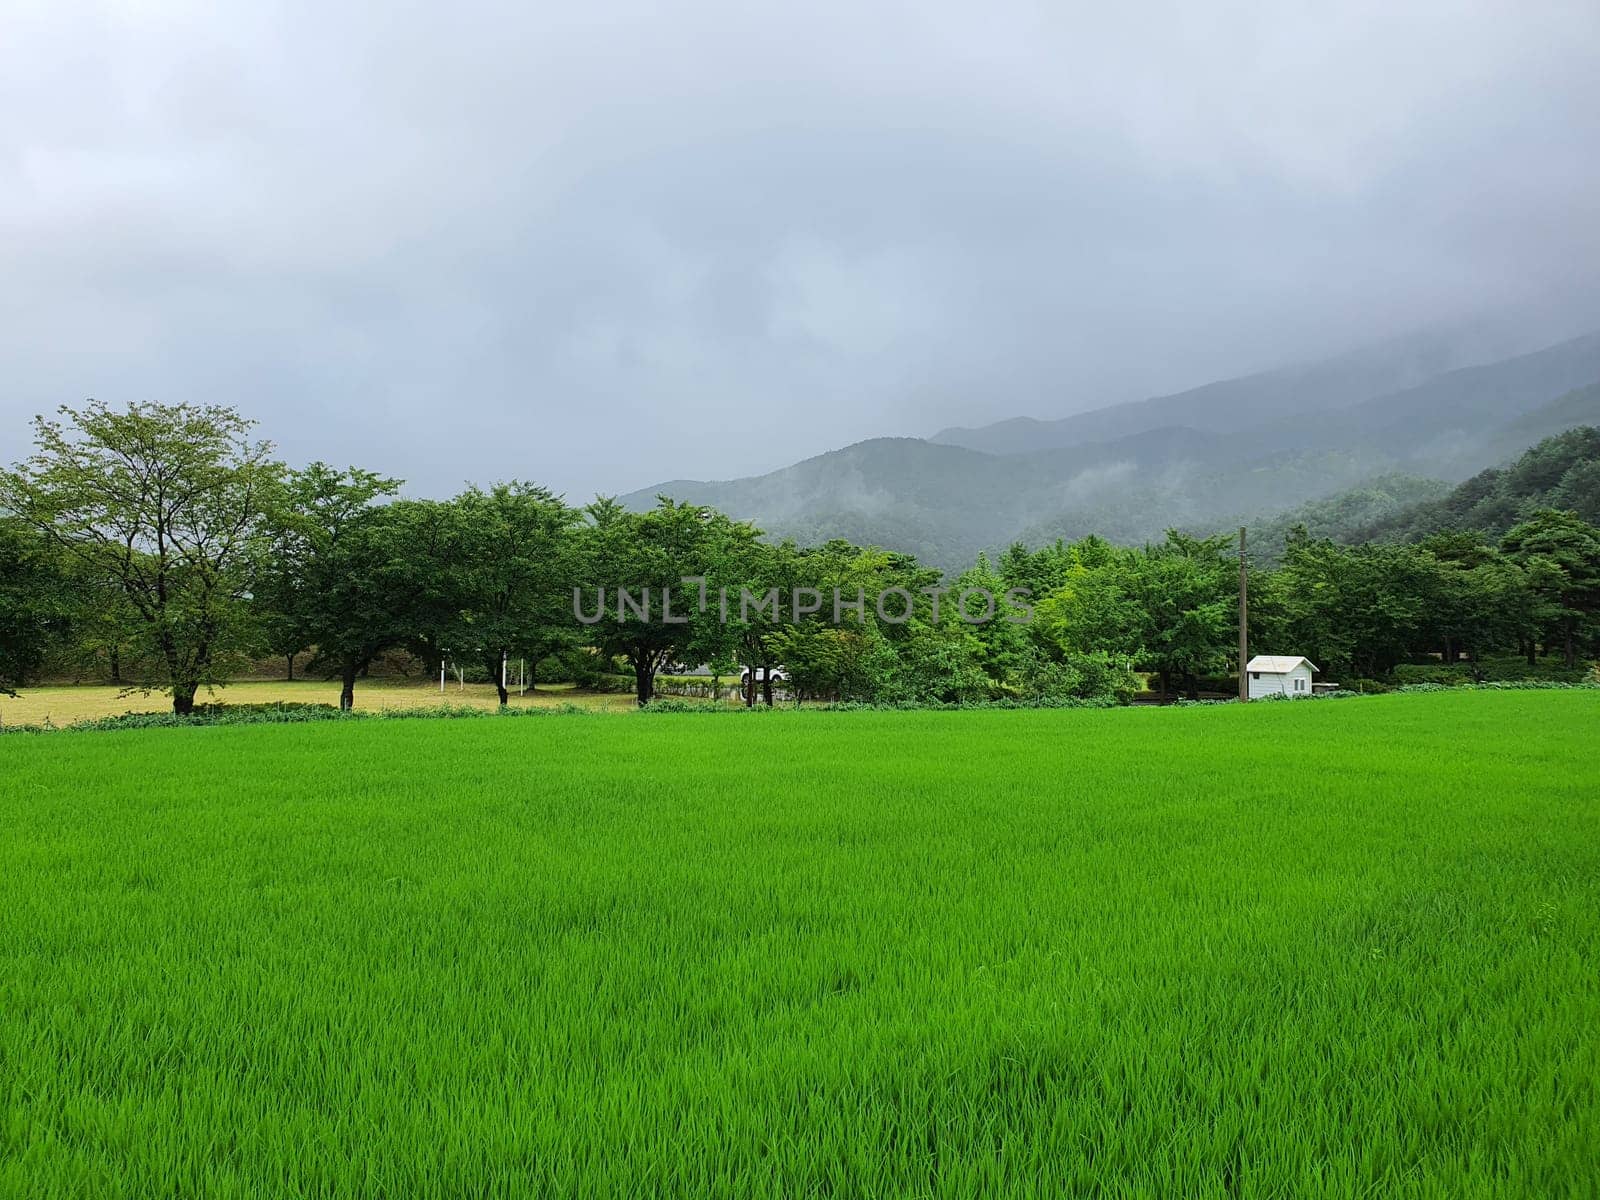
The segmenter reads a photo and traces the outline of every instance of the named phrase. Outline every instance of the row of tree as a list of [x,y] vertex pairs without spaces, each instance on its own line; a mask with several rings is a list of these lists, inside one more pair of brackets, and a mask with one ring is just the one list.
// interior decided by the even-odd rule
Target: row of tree
[[[542,487],[514,481],[440,500],[398,499],[399,481],[355,468],[286,468],[231,408],[139,405],[120,411],[96,402],[35,423],[35,454],[0,476],[0,688],[19,685],[48,662],[92,658],[125,686],[170,688],[175,712],[191,712],[198,692],[267,652],[342,681],[341,704],[352,706],[359,677],[379,655],[402,648],[438,672],[446,662],[477,662],[507,700],[503,664],[514,658],[579,678],[626,670],[641,705],[655,697],[657,676],[675,663],[708,663],[730,674],[747,667],[747,703],[781,663],[797,696],[886,701],[1129,697],[1151,672],[1162,690],[1198,694],[1207,679],[1228,672],[1236,640],[1236,570],[1229,539],[1180,536],[1134,550],[1093,538],[1031,550],[1019,545],[948,582],[910,556],[835,540],[814,548],[766,541],[752,525],[670,499],[641,514],[603,498],[577,509]],[[1571,513],[1540,511],[1496,541],[1443,533],[1416,545],[1341,546],[1291,534],[1280,568],[1253,573],[1252,641],[1263,649],[1306,654],[1326,670],[1375,677],[1422,653],[1470,661],[1506,647],[1531,656],[1554,649],[1569,664],[1595,651],[1600,600],[1600,532]],[[967,589],[1032,594],[1032,621],[967,622],[950,600]],[[676,596],[678,611],[580,617],[574,589],[594,603],[617,588]],[[824,598],[814,613],[722,602],[722,597],[773,592]],[[909,611],[890,619],[869,599],[894,590],[908,597]],[[841,620],[831,599],[847,597]]]
[[[1303,654],[1335,678],[1383,680],[1401,663],[1422,660],[1477,668],[1487,656],[1513,651],[1535,664],[1540,654],[1554,654],[1569,669],[1600,655],[1600,530],[1568,511],[1537,510],[1498,539],[1471,532],[1438,532],[1418,542],[1341,545],[1293,529],[1284,542],[1281,566],[1250,570],[1250,644],[1268,652]],[[1176,686],[1193,696],[1204,678],[1229,671],[1237,651],[1236,568],[1229,536],[1201,540],[1172,532],[1163,544],[1136,549],[1115,547],[1095,537],[1033,551],[1014,545],[999,561],[1003,579],[1024,582],[1043,598],[1032,633],[1041,643],[1129,656],[1159,676],[1162,691]]]

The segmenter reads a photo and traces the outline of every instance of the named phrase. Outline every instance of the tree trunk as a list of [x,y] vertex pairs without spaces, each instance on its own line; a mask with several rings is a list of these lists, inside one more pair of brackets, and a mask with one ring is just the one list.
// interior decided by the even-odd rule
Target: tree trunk
[[654,673],[653,664],[647,655],[634,661],[637,705],[645,707],[653,699],[654,687]]
[[1187,699],[1193,701],[1198,700],[1198,683],[1195,675],[1191,672],[1184,672],[1184,679],[1185,692]]
[[414,648],[417,657],[424,663],[430,678],[437,678],[446,665],[442,651],[429,639],[424,638],[415,643]]
[[340,707],[341,711],[349,711],[353,709],[353,697],[356,680],[358,676],[359,663],[353,659],[345,661],[342,665],[341,682]]
[[192,683],[175,684],[173,688],[173,710],[176,715],[192,715],[194,708],[197,685]]
[[508,705],[508,693],[505,683],[502,658],[498,652],[492,656],[486,656],[485,664],[496,689],[499,704],[502,708]]
[[754,665],[750,665],[744,678],[741,682],[741,689],[746,708],[753,708],[755,704],[756,692],[756,669]]
[[113,642],[108,648],[110,680],[114,684],[121,684],[120,661],[119,646]]
[[772,668],[768,666],[763,666],[763,696],[765,703],[770,709],[774,703],[773,691]]
[[295,654],[291,653],[286,656],[287,660],[287,669],[286,680],[292,682],[294,679],[294,674]]
[[1169,701],[1169,672],[1165,669],[1158,671],[1160,683],[1160,694],[1161,702],[1164,706]]
[[1574,634],[1574,626],[1573,622],[1568,622],[1565,629],[1564,652],[1565,665],[1568,669],[1577,667],[1577,653]]

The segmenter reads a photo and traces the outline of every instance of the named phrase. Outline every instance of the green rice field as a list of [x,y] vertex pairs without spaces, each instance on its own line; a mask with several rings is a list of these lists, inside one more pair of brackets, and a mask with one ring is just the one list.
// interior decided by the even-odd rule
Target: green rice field
[[0,1197],[1047,1197],[1596,1196],[1600,1181],[1600,693],[1527,691],[1411,695],[1316,703],[1095,711],[701,713],[231,727],[0,736]]

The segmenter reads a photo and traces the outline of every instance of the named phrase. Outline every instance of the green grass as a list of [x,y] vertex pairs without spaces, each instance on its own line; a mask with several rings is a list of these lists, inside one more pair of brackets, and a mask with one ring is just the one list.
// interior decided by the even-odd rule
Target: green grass
[[1515,692],[1400,696],[1343,702],[1125,711],[805,714],[247,727],[0,738],[0,1196],[1202,1196],[1595,1195],[1600,1100],[1600,695]]

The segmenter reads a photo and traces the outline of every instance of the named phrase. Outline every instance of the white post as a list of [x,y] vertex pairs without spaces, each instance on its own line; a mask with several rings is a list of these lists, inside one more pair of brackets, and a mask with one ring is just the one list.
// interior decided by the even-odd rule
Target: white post
[[444,655],[441,653],[441,661],[439,683],[441,695],[445,693],[446,679],[446,664]]

